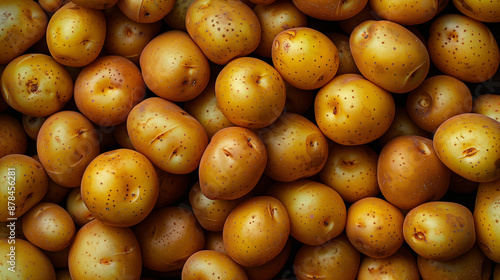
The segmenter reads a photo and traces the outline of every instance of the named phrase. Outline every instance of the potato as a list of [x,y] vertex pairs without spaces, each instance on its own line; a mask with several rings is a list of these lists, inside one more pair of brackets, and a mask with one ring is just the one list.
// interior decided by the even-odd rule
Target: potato
[[74,223],[80,227],[95,219],[94,217],[85,204],[82,198],[80,186],[72,189],[66,199],[66,210],[74,221]]
[[142,256],[138,241],[132,230],[126,227],[116,227],[105,225],[96,219],[88,223],[79,229],[71,246],[68,259],[69,270],[72,278],[76,280],[81,279],[139,279],[142,271]]
[[282,110],[285,112],[294,113],[302,115],[305,115],[308,111],[313,103],[316,93],[314,90],[307,90],[299,89],[293,86],[286,82],[285,81],[286,95],[285,108]]
[[55,12],[48,22],[46,33],[47,44],[51,55],[56,61],[66,66],[75,67],[81,67],[89,64],[96,59],[103,47],[106,35],[106,22],[102,11],[83,7],[73,3],[69,2]]
[[249,128],[260,128],[268,126],[276,120],[280,115],[284,108],[286,100],[286,90],[284,82],[280,74],[272,66],[260,59],[249,57],[241,57],[233,60],[223,67],[216,79],[215,86],[215,92],[218,106],[222,112],[233,124]]
[[367,20],[357,26],[352,32],[350,36],[350,49],[355,62],[362,75],[374,83],[388,91],[396,93],[405,93],[414,89],[420,85],[426,77],[429,71],[430,65],[430,60],[428,51],[422,41],[408,29],[397,23],[385,20],[376,21],[374,20]]
[[415,123],[410,117],[406,107],[396,106],[395,113],[393,121],[385,133],[377,139],[377,140],[382,147],[386,144],[391,140],[399,136],[406,135],[412,135],[425,137],[431,139],[433,135],[429,132],[424,130],[417,125]]
[[360,263],[360,252],[353,247],[344,232],[335,238],[320,245],[313,246],[302,244],[299,248],[293,260],[293,269],[298,280],[321,279],[332,279],[355,280]]
[[272,51],[272,58],[273,64],[276,69],[281,75],[285,81],[298,88],[308,90],[317,89],[328,83],[336,75],[339,65],[339,55],[338,50],[334,43],[324,34],[314,29],[307,27],[295,27],[283,31],[276,35],[273,42]]
[[434,201],[421,204],[410,210],[404,218],[403,231],[405,241],[417,254],[429,260],[442,261],[448,261],[460,256],[470,250],[476,241],[476,235],[473,215],[469,209],[463,205],[458,203],[445,201]]
[[404,135],[395,138],[388,142],[382,149],[379,155],[377,167],[377,178],[380,190],[385,199],[397,207],[404,210],[409,210],[425,202],[439,200],[444,196],[448,189],[450,181],[450,170],[440,160],[433,146],[433,141],[427,138],[411,135]]
[[259,137],[257,133],[246,128],[234,126],[222,129],[215,134],[206,148],[201,158],[198,171],[200,188],[204,195],[210,199],[236,199],[242,197],[247,194],[256,186],[266,167],[268,155],[264,142]]
[[25,52],[45,35],[45,31],[48,23],[48,18],[41,6],[36,2],[32,0],[5,0],[0,3],[0,9],[2,12],[2,19],[0,22],[0,30],[2,30],[0,37],[0,64],[6,64]]
[[47,190],[46,194],[42,198],[41,202],[51,202],[57,204],[61,204],[66,199],[69,194],[74,188],[68,188],[60,185],[56,183],[49,177],[49,181]]
[[61,7],[68,2],[70,2],[67,0],[39,0],[38,3],[42,8],[44,10],[49,14],[53,14],[54,13]]
[[288,239],[290,231],[290,220],[286,208],[278,199],[268,196],[257,196],[248,199],[242,202],[232,210],[227,218],[223,228],[223,239],[224,247],[228,255],[240,265],[252,267],[262,265],[270,261],[279,254],[284,247]]
[[190,174],[174,174],[166,172],[155,166],[155,169],[158,177],[159,183],[159,192],[158,199],[155,204],[154,209],[163,208],[169,206],[181,198],[188,191],[189,187]]
[[23,232],[28,241],[40,248],[51,252],[60,251],[69,246],[75,236],[76,230],[73,220],[67,211],[62,207],[56,204],[48,202],[40,202],[23,215],[22,224]]
[[325,165],[319,173],[319,178],[321,182],[327,185],[339,193],[339,194],[345,202],[352,203],[365,197],[376,196],[380,191],[377,179],[377,170],[378,154],[367,145],[346,146],[332,143],[329,147],[329,153],[327,161]]
[[451,170],[461,176],[472,181],[479,182],[488,182],[500,178],[500,166],[498,163],[500,160],[500,143],[498,139],[500,135],[500,123],[489,117],[480,114],[472,113],[464,113],[450,118],[443,122],[436,131],[433,138],[433,144],[437,155],[442,162]]
[[38,154],[40,161],[50,178],[58,184],[67,187],[76,187],[80,185],[86,166],[100,153],[98,134],[93,125],[85,116],[80,113],[72,111],[59,111],[48,118],[44,123],[40,129],[36,143]]
[[138,223],[145,219],[152,210],[157,200],[159,191],[159,183],[157,175],[153,165],[144,155],[133,150],[125,149],[115,149],[101,154],[91,161],[85,171],[81,183],[81,195],[83,201],[92,215],[104,224],[119,227],[129,227]]
[[482,22],[500,22],[500,1],[496,0],[486,2],[474,0],[453,0],[454,5],[460,12],[469,17]]
[[144,48],[140,56],[140,65],[144,81],[150,90],[154,92],[158,96],[174,102],[181,102],[191,100],[200,94],[208,84],[210,77],[210,69],[208,60],[197,45],[185,31],[171,30],[163,33],[151,40]]
[[209,82],[206,88],[196,97],[184,103],[184,110],[198,120],[205,129],[210,140],[216,132],[221,129],[226,127],[235,126],[222,112],[218,106],[215,91],[215,81],[217,76],[214,76]]
[[106,21],[106,36],[103,49],[110,54],[122,56],[129,59],[136,64],[139,64],[140,55],[145,46],[155,37],[161,32],[161,20],[153,23],[140,23],[129,18],[116,6],[103,11]]
[[251,8],[244,3],[238,0],[195,0],[189,7],[186,14],[186,29],[189,34],[210,61],[220,65],[224,65],[235,58],[245,56],[253,52],[259,44],[261,39],[261,26],[258,18]]
[[47,118],[48,117],[34,117],[26,115],[22,115],[22,125],[25,132],[28,137],[36,141],[40,129],[43,123]]
[[340,195],[336,191],[324,184],[306,179],[303,179],[288,183],[277,183],[271,186],[267,194],[280,200],[287,210],[290,220],[290,235],[303,244],[312,245],[320,245],[336,237],[343,232],[346,224],[346,206]]
[[292,28],[299,27],[303,27],[307,26],[307,16],[298,9],[291,1],[285,0],[273,1],[273,3],[267,4],[258,4],[253,9],[259,20],[261,25],[261,29],[262,33],[260,42],[254,53],[264,57],[271,58],[272,56],[272,50],[274,38],[282,31]]
[[131,110],[127,119],[127,129],[131,142],[137,151],[145,155],[154,165],[167,172],[175,174],[186,174],[195,170],[198,166],[203,153],[208,143],[208,138],[206,132],[200,123],[174,103],[158,97],[151,97],[146,99],[137,105]]
[[112,7],[119,1],[117,0],[71,0],[72,2],[76,4],[87,8],[96,9],[107,9]]
[[395,103],[393,98],[389,92],[366,79],[362,76],[358,74],[344,74],[335,77],[326,85],[319,90],[314,102],[314,112],[316,123],[325,136],[337,143],[344,145],[357,145],[366,144],[376,139],[386,132],[393,120],[395,112]]
[[326,163],[328,156],[328,144],[327,139],[316,125],[305,117],[294,113],[286,113],[281,115],[279,119],[269,126],[261,129],[258,132],[266,147],[268,155],[268,159],[264,174],[275,180],[283,182],[291,182],[303,178],[309,177],[319,173]]
[[499,217],[498,210],[498,206],[500,199],[500,178],[494,181],[486,183],[480,183],[477,190],[473,212],[476,229],[477,239],[477,243],[482,252],[490,259],[496,263],[500,263],[500,230],[498,226]]
[[73,81],[67,69],[49,56],[44,54],[26,54],[17,57],[8,64],[4,70],[1,77],[1,92],[5,100],[11,107],[20,112],[27,115],[37,117],[46,117],[61,110],[73,96]]
[[336,75],[347,74],[360,74],[359,70],[356,65],[350,49],[349,40],[349,36],[342,33],[334,32],[330,32],[325,34],[336,46],[339,53],[339,66]]
[[441,123],[453,116],[464,113],[470,113],[472,109],[472,95],[469,89],[465,83],[451,76],[445,75],[437,75],[425,79],[419,87],[409,93],[406,102],[408,113],[412,120],[421,128],[429,132],[434,133]]
[[364,257],[361,262],[358,273],[357,280],[385,279],[383,278],[391,279],[420,280],[419,271],[416,258],[412,254],[412,252],[402,245],[395,253],[388,257],[382,258]]
[[211,199],[204,195],[200,187],[199,182],[196,182],[191,188],[189,194],[189,202],[195,216],[198,221],[203,228],[209,231],[222,231],[225,221],[230,213],[239,203],[248,198],[248,196],[244,196],[240,198],[231,200],[227,199]]
[[342,0],[344,1],[337,0],[333,1],[317,0],[293,0],[294,5],[295,5],[303,12],[309,16],[317,19],[329,21],[338,21],[347,19],[355,15],[361,11],[365,6],[369,0]]
[[354,15],[348,18],[338,21],[339,25],[339,26],[345,34],[351,34],[354,29],[360,24],[365,21],[370,20],[378,20],[381,18],[377,16],[371,7],[371,6],[367,1],[366,5],[361,9],[361,11]]
[[0,158],[6,155],[11,154],[23,154],[27,151],[28,141],[28,137],[24,130],[21,122],[12,116],[5,113],[0,113]]
[[0,251],[2,254],[0,257],[0,275],[1,279],[22,279],[45,280],[56,280],[56,275],[54,267],[48,257],[43,252],[43,251],[29,242],[23,239],[16,239],[15,243],[9,243],[9,240],[5,238],[0,238]]
[[177,30],[186,31],[187,33],[186,22],[186,17],[187,11],[189,7],[194,1],[195,0],[176,0],[178,1],[174,1],[174,5],[172,9],[163,19],[164,22],[173,29]]
[[429,29],[428,46],[430,57],[433,64],[443,73],[457,78],[465,82],[480,83],[488,80],[497,72],[500,62],[500,54],[498,45],[494,36],[487,26],[480,22],[466,16],[458,14],[444,14],[435,19]]
[[81,70],[75,82],[74,91],[74,97],[76,105],[81,113],[94,123],[100,126],[113,126],[125,122],[131,109],[145,98],[146,94],[146,86],[142,77],[140,69],[131,61],[121,56],[110,55],[98,58]]
[[291,253],[292,247],[292,240],[290,237],[285,245],[285,246],[277,256],[268,262],[260,266],[253,267],[249,267],[243,266],[249,280],[271,280],[275,278],[279,272],[283,269],[286,264]]
[[375,197],[367,197],[357,201],[350,206],[347,211],[346,229],[346,234],[349,240],[355,248],[363,254],[375,258],[385,258],[390,256],[397,252],[404,242],[403,231],[403,226],[404,216],[400,210],[385,200]]
[[139,242],[142,253],[144,267],[157,271],[165,272],[181,269],[188,258],[194,253],[203,249],[205,244],[205,238],[203,230],[198,223],[192,211],[183,207],[177,206],[172,206],[156,210],[143,221],[136,226],[134,230]]
[[169,13],[172,9],[174,5],[175,0],[119,0],[116,4],[125,15],[131,19],[137,22],[142,23],[151,23],[159,21]]
[[490,94],[484,94],[474,98],[472,110],[473,113],[477,113],[485,115],[490,117],[500,122],[500,95]]
[[205,234],[205,248],[203,249],[217,251],[223,253],[227,253],[225,249],[224,248],[222,231],[206,231]]
[[56,272],[62,269],[68,269],[68,273],[69,273],[68,264],[68,260],[70,248],[72,246],[68,246],[61,250],[53,252],[52,251],[42,250],[47,257],[49,258],[53,265],[56,270]]
[[0,222],[6,222],[11,218],[19,218],[35,205],[42,200],[48,189],[48,177],[43,167],[38,161],[31,157],[21,154],[11,154],[0,157],[0,182],[3,187],[0,190]]
[[491,260],[486,257],[475,244],[470,250],[459,256],[449,261],[436,261],[427,259],[421,256],[417,256],[418,269],[423,280],[442,279],[472,279],[485,280],[490,279],[492,268]]
[[189,257],[186,261],[182,269],[182,280],[189,280],[202,279],[211,280],[225,280],[248,279],[248,278],[242,266],[237,263],[226,254],[211,250],[200,250]]
[[415,25],[425,23],[434,17],[438,13],[439,0],[427,0],[423,1],[407,0],[402,1],[388,0],[380,1],[374,0],[370,0],[369,3],[376,15],[386,20],[389,20],[404,25]]

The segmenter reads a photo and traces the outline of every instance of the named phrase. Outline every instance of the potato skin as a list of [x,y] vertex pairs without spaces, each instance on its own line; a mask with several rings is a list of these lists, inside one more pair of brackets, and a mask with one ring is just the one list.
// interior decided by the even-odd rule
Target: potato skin
[[271,125],[262,129],[258,132],[266,147],[268,154],[268,161],[265,169],[264,174],[275,180],[283,182],[290,182],[318,174],[325,164],[328,156],[328,141],[319,128],[312,122],[303,116],[295,113],[284,113]]
[[314,18],[323,20],[332,21],[339,21],[344,20],[350,18],[354,16],[362,10],[367,4],[368,0],[343,0],[345,1],[337,0],[332,1],[322,0],[293,0],[294,5],[295,5],[304,13]]
[[472,213],[468,208],[458,203],[445,201],[435,201],[422,204],[410,210],[404,218],[403,229],[404,238],[407,244],[419,255],[429,260],[444,261],[448,261],[457,257],[465,253],[472,248],[476,241],[476,236],[474,220]]
[[255,132],[246,128],[234,126],[222,129],[215,134],[206,148],[201,158],[198,172],[201,191],[210,199],[226,199],[228,200],[240,198],[249,193],[257,184],[265,169],[268,157],[266,148],[263,142]]
[[203,279],[210,280],[235,280],[239,279],[243,280],[247,280],[248,278],[242,266],[237,263],[226,254],[212,250],[200,250],[189,257],[186,261],[182,269],[182,280],[189,280]]
[[500,178],[494,181],[486,183],[480,183],[477,190],[473,214],[476,227],[477,239],[477,243],[482,252],[490,259],[496,263],[500,263],[500,230],[498,226],[499,219],[500,221],[498,207],[500,199]]
[[151,97],[146,99],[134,107],[130,112],[127,119],[127,129],[131,142],[135,149],[145,155],[154,165],[167,172],[178,174],[186,174],[195,170],[199,165],[200,160],[205,149],[208,144],[208,137],[202,125],[194,118],[173,102],[157,97]]
[[32,0],[3,0],[0,5],[0,9],[5,16],[0,24],[1,33],[0,34],[0,64],[6,64],[23,53],[43,37],[48,23],[48,18],[41,6],[36,2]]

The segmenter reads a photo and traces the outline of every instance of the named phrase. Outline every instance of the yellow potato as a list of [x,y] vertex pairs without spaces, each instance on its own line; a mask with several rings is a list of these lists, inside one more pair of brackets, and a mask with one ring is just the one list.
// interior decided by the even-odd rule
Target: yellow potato
[[500,263],[500,230],[498,226],[499,217],[498,206],[500,199],[500,178],[494,181],[486,183],[480,183],[477,190],[473,214],[476,227],[477,239],[477,243],[482,252],[490,259],[496,263]]

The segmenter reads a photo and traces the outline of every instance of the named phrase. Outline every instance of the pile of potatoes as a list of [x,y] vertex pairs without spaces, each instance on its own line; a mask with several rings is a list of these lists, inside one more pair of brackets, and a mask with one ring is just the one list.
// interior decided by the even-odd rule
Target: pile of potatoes
[[106,0],[2,0],[0,6],[0,279],[299,279],[460,279],[475,280],[500,279],[500,52],[497,42],[500,19],[500,1],[458,0]]

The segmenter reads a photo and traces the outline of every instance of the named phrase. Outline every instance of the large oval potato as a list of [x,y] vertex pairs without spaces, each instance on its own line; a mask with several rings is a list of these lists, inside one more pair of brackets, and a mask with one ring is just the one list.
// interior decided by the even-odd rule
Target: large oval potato
[[204,195],[211,199],[236,199],[242,197],[247,194],[256,186],[266,167],[268,156],[266,148],[263,142],[255,132],[246,128],[234,126],[222,129],[217,132],[212,138],[205,150],[200,161],[199,168],[199,176],[200,188]]
[[6,64],[15,58],[22,54],[43,37],[48,23],[48,17],[43,9],[36,1],[30,0],[5,0],[0,3],[0,9],[2,12],[2,20],[0,20],[0,46],[0,64]]
[[443,122],[437,129],[433,138],[433,145],[439,159],[451,170],[461,176],[469,180],[477,182],[488,182],[500,178],[500,141],[498,141],[500,134],[500,122],[497,121],[487,116],[475,113],[464,113],[452,117]]
[[80,185],[84,172],[87,166],[100,152],[100,145],[97,132],[90,120],[80,113],[73,111],[61,111],[52,115],[45,121],[40,129],[36,143],[38,154],[40,161],[50,178],[60,185],[67,187],[76,187]]
[[133,150],[125,149],[118,149],[102,153],[90,162],[83,175],[81,182],[81,193],[82,199],[93,217],[108,225],[119,227],[129,227],[138,223],[145,219],[153,209],[158,198],[159,188],[159,183],[157,174],[152,163],[142,154]]
[[248,55],[254,51],[260,43],[261,37],[261,26],[258,18],[252,9],[243,2],[238,0],[195,0],[189,7],[186,14],[186,28],[188,33],[201,49],[209,60],[217,64],[224,65],[235,58]]
[[295,180],[312,176],[319,173],[326,163],[329,151],[327,139],[316,125],[305,117],[301,115],[293,113],[284,113],[273,124],[260,130],[259,134],[265,144],[268,154],[268,161],[265,169],[264,174],[275,180],[283,182],[291,182]]
[[165,171],[176,174],[186,174],[195,170],[198,166],[204,151],[208,143],[208,137],[203,127],[195,118],[191,116],[174,103],[170,101],[157,97],[152,97],[146,99],[137,105],[131,110],[127,119],[127,130],[132,144],[136,150],[142,153],[156,166]]
[[177,30],[172,30],[163,33],[152,39],[144,48],[141,53],[139,62],[144,80],[149,89],[154,92],[158,96],[174,102],[188,101],[199,95],[206,87],[210,79],[210,69],[208,60],[199,47],[186,32]]
[[420,85],[426,77],[429,71],[431,61],[425,45],[418,37],[409,30],[401,25],[391,21],[383,20],[378,21],[374,20],[367,20],[358,25],[352,32],[350,36],[350,46],[353,57],[358,68],[364,77],[388,91],[396,93],[405,93],[414,89]]
[[1,92],[6,102],[14,109],[26,115],[37,117],[46,117],[61,110],[73,96],[73,81],[67,69],[48,55],[35,53],[22,55],[17,57],[6,66],[1,76]]
[[54,13],[47,24],[46,35],[48,49],[53,58],[58,62],[64,65],[72,67],[81,67],[87,65],[96,59],[103,48],[106,35],[106,22],[103,12],[99,10],[82,7],[72,2],[68,2]]

